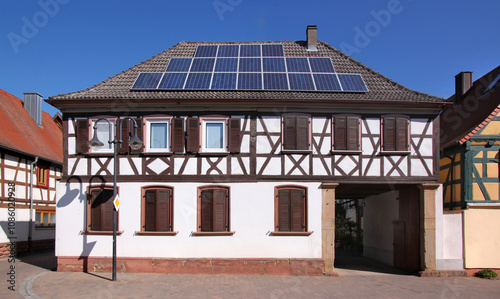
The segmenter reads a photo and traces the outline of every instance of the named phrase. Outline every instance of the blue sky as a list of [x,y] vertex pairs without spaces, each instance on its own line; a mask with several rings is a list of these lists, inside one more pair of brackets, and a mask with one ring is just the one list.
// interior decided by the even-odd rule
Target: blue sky
[[[413,0],[359,0],[343,1],[321,0],[312,1],[286,0],[189,0],[181,1],[159,0],[138,1],[134,0],[85,0],[3,0],[0,5],[0,88],[22,98],[25,91],[37,91],[45,97],[86,89],[163,51],[182,41],[236,41],[305,40],[306,25],[318,25],[318,38],[341,50],[378,72],[412,89],[433,95],[447,98],[454,93],[454,76],[461,71],[473,71],[475,80],[500,64],[500,39],[497,31],[500,0],[445,0],[435,1]],[[57,111],[44,102],[44,110],[53,114]]]

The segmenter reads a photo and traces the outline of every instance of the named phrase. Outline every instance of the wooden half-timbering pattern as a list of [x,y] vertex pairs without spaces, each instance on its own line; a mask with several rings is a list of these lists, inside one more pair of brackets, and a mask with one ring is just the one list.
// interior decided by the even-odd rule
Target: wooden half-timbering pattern
[[464,170],[463,163],[463,147],[459,147],[452,150],[444,151],[441,156],[440,163],[440,178],[439,182],[443,185],[443,192],[444,208],[449,210],[458,209],[464,206],[463,189],[463,174]]
[[471,183],[472,185],[468,192],[466,199],[467,202],[499,202],[499,152],[500,146],[496,145],[489,146],[485,145],[474,145],[472,141],[470,148],[472,163],[472,178]]
[[[20,208],[29,207],[30,173],[31,163],[35,160],[26,157],[22,157],[6,150],[0,150],[0,205],[6,207],[9,193],[9,184],[15,184],[15,189],[16,207]],[[62,172],[61,168],[43,161],[40,159],[40,163],[45,163],[48,175],[47,179],[48,183],[47,187],[41,187],[37,186],[36,165],[33,170],[33,202],[35,207],[54,207],[56,200],[56,180],[61,178]]]
[[[302,135],[293,139],[291,133],[287,135],[284,115],[291,114],[252,113],[244,115],[226,115],[228,120],[226,129],[227,151],[223,153],[203,153],[200,144],[202,132],[200,119],[204,115],[176,116],[172,119],[179,122],[172,134],[178,141],[183,138],[181,130],[181,118],[184,124],[185,146],[168,153],[150,153],[146,152],[122,154],[118,155],[118,179],[122,181],[164,181],[168,175],[168,181],[187,181],[192,180],[209,182],[222,181],[257,181],[261,179],[297,179],[306,180],[347,181],[351,182],[382,179],[394,182],[402,181],[436,181],[438,176],[438,161],[435,157],[437,150],[434,118],[408,117],[407,132],[399,132],[398,138],[408,139],[408,148],[394,150],[386,154],[382,149],[383,128],[382,123],[382,115],[357,115],[350,120],[350,126],[346,127],[352,135],[357,132],[355,140],[346,140],[346,150],[335,150],[333,134],[336,129],[333,121],[335,113],[309,115],[297,114],[289,126],[300,124]],[[113,154],[79,154],[77,150],[78,138],[78,123],[83,122],[79,119],[70,118],[65,120],[67,128],[67,139],[66,143],[67,159],[66,176],[81,176],[89,178],[95,175],[102,176],[107,179],[113,175]],[[283,138],[288,138],[305,145],[296,150],[284,149]]]

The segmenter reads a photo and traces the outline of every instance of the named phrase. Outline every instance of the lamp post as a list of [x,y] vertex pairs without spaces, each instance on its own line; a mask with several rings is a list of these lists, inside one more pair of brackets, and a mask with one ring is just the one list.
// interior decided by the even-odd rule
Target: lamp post
[[[119,138],[118,140],[115,132],[114,140],[112,136],[113,125],[108,119],[104,118],[100,118],[95,122],[93,127],[94,131],[93,137],[88,143],[90,147],[93,151],[100,149],[104,144],[98,139],[97,134],[97,126],[98,122],[103,121],[107,121],[109,128],[109,138],[108,143],[113,144],[114,152],[114,161],[113,184],[113,199],[116,198],[117,192],[117,145],[123,143],[122,138],[122,125],[124,120],[132,120],[134,124],[134,133],[133,137],[129,140],[128,145],[134,150],[139,150],[144,143],[137,137],[137,129],[138,127],[136,121],[132,118],[126,117],[120,120],[119,125]],[[112,265],[112,281],[116,281],[116,244],[117,222],[117,212],[116,207],[113,207],[113,242]]]

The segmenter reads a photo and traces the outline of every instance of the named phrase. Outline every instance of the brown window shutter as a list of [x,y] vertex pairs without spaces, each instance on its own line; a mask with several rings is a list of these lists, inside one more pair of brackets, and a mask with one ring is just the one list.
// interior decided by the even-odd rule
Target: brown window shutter
[[199,133],[200,135],[200,128],[199,119],[197,118],[188,118],[187,121],[187,138],[186,151],[195,153],[199,152],[200,146]]
[[290,231],[290,190],[279,190],[278,193],[278,231]]
[[77,154],[88,153],[89,149],[88,143],[89,139],[89,131],[90,121],[87,119],[78,119],[76,125],[77,126],[76,131],[76,150]]
[[157,190],[156,211],[156,231],[170,231],[171,226],[170,215],[170,206],[171,195],[170,190]]
[[346,117],[344,116],[336,116],[334,119],[334,149],[337,150],[346,150],[347,148],[347,142],[346,138],[347,132],[347,124]]
[[304,191],[300,190],[293,190],[292,188],[291,193],[290,205],[291,223],[291,231],[297,232],[305,230],[305,214],[304,216],[305,208],[304,210],[305,204],[305,195]]
[[201,215],[201,231],[213,231],[213,194],[212,190],[203,190],[201,193],[201,205],[200,209]]
[[104,189],[101,193],[102,202],[101,207],[102,205],[101,213],[102,219],[101,226],[102,224],[101,229],[104,231],[112,231],[113,229],[113,215],[114,207],[112,197],[113,199],[113,190]]
[[227,190],[214,190],[214,212],[213,219],[214,217],[213,224],[213,231],[219,232],[220,231],[228,231],[227,213],[226,215],[227,207]]
[[395,122],[396,122],[394,117],[385,117],[383,120],[383,132],[384,136],[383,145],[385,151],[394,151],[396,150],[395,129]]
[[408,133],[408,120],[405,118],[400,117],[396,118],[396,131],[395,135],[396,143],[396,150],[399,151],[407,151],[409,150]]
[[182,118],[173,118],[172,121],[172,141],[171,139],[172,145],[172,152],[183,153],[184,151],[185,136],[184,131],[184,119]]
[[147,190],[145,193],[145,231],[155,231],[156,229],[156,191],[154,190]]
[[128,153],[129,147],[128,143],[129,141],[129,124],[130,120],[128,119],[123,119],[125,120],[118,119],[116,123],[116,137],[120,139],[120,131],[119,133],[120,127],[120,122],[122,127],[121,138],[122,142],[121,144],[117,144],[117,152],[120,153]]
[[347,135],[346,133],[347,139],[347,150],[359,150],[360,148],[359,133],[359,117],[353,116],[349,116],[351,117],[347,117]]
[[284,128],[283,136],[284,140],[283,141],[283,148],[286,149],[292,150],[297,149],[297,144],[296,140],[297,140],[296,136],[297,132],[296,119],[294,116],[286,116],[284,117],[284,121],[283,130]]
[[100,190],[92,190],[91,193],[91,217],[90,230],[99,231],[101,230],[101,213]]
[[[131,153],[136,153],[134,154],[140,153],[144,151],[144,145],[145,141],[144,136],[144,123],[142,118],[136,118],[135,120],[137,124],[137,136],[143,143],[143,144],[140,149],[136,151],[131,149],[130,150]],[[130,133],[132,137],[134,133],[134,131],[133,122],[131,122],[131,128]]]
[[241,130],[240,128],[241,124],[241,120],[238,118],[230,118],[229,120],[228,129],[229,127],[228,134],[228,151],[231,152],[235,153],[240,152],[240,138]]
[[305,116],[297,116],[297,122],[296,120],[297,128],[297,150],[309,150],[310,146],[309,141],[309,117]]

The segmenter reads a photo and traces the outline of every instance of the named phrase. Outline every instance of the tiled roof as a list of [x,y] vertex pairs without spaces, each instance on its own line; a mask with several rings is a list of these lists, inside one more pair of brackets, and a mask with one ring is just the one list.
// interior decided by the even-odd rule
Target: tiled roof
[[[48,102],[57,107],[59,102],[77,100],[105,100],[109,99],[130,100],[164,100],[168,99],[183,100],[240,100],[244,101],[261,100],[271,101],[275,100],[310,101],[347,102],[354,101],[370,102],[433,103],[441,103],[446,100],[411,90],[391,80],[360,63],[324,42],[318,41],[318,52],[308,52],[303,41],[295,41],[251,42],[188,42],[184,41],[161,53],[90,88],[76,92],[49,97]],[[352,73],[361,74],[369,90],[367,93],[341,92],[268,91],[262,90],[256,91],[184,90],[167,91],[163,90],[143,91],[131,91],[132,86],[140,72],[164,72],[171,57],[193,57],[198,45],[223,44],[276,44],[277,42],[283,44],[285,57],[330,57],[337,73]]]
[[[497,115],[500,110],[500,82],[487,91],[488,86],[500,75],[500,65],[487,74],[475,81],[472,86],[466,93],[460,103],[454,105],[443,112],[440,117],[441,135],[441,148],[447,148],[456,144],[463,144],[478,132],[485,126]],[[455,101],[455,94],[449,98],[450,103]]]
[[62,139],[62,132],[52,120],[51,115],[43,111],[42,120],[42,128],[35,123],[23,107],[23,101],[9,93],[0,89],[0,146],[32,156],[38,156],[42,159],[48,160],[62,164],[63,160]]

